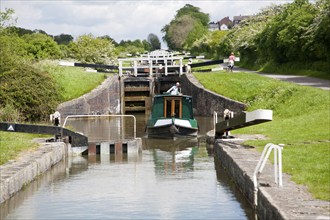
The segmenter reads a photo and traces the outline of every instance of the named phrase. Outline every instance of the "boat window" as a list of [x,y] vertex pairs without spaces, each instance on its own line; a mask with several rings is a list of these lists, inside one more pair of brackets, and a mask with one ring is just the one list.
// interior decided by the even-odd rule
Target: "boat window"
[[180,97],[166,97],[164,100],[164,117],[167,118],[171,118],[173,117],[178,118],[182,118],[182,102]]

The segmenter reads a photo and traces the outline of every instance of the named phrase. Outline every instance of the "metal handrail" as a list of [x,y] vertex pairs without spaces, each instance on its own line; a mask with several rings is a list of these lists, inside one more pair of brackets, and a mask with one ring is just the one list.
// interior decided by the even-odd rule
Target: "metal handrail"
[[64,123],[63,122],[63,127],[64,129],[68,118],[78,118],[99,117],[133,117],[134,125],[134,139],[136,139],[136,117],[133,115],[70,115],[66,117]]
[[275,184],[278,184],[279,187],[282,187],[282,152],[284,144],[274,145],[276,144],[268,143],[264,148],[258,163],[254,171],[253,175],[253,179],[255,195],[255,205],[257,205],[257,196],[258,186],[257,175],[260,175],[265,165],[272,150],[274,149],[274,170]]

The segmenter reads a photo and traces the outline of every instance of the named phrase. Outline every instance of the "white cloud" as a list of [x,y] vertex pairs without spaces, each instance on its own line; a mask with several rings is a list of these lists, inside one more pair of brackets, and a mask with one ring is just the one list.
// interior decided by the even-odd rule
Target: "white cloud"
[[41,0],[20,1],[2,0],[1,5],[1,10],[8,8],[13,8],[18,19],[17,26],[29,29],[41,29],[52,35],[58,35],[62,33],[70,34],[76,37],[83,34],[91,33],[96,36],[109,35],[117,41],[124,40],[146,39],[149,33],[155,33],[161,40],[162,36],[161,29],[173,19],[176,12],[186,4],[190,4],[200,8],[202,12],[210,14],[211,21],[217,21],[228,15],[231,19],[235,15],[249,15],[257,13],[260,9],[273,3],[280,4],[293,1],[276,1],[250,0],[240,1],[214,0],[181,1],[157,0],[141,1],[133,0],[129,1],[123,0],[116,1],[108,0],[78,0],[74,1],[64,0],[41,1]]

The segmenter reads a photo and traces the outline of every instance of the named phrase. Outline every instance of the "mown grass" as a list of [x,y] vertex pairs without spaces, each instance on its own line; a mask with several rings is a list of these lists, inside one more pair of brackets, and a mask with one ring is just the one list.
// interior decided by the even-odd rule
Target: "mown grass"
[[99,73],[87,72],[83,68],[79,67],[69,67],[59,66],[55,63],[51,62],[45,62],[40,64],[39,64],[42,69],[50,73],[55,79],[60,89],[61,96],[63,101],[73,100],[71,99],[77,98],[89,92],[103,82],[107,75],[103,73]]
[[321,78],[330,80],[330,75],[329,70],[330,66],[327,62],[323,62],[319,61],[320,62],[304,62],[306,63],[298,62],[291,62],[279,64],[271,62],[265,63],[260,66],[261,65],[252,65],[252,67],[249,63],[245,63],[241,66],[249,69],[252,69],[263,72],[280,74],[295,75],[307,76]]
[[283,171],[292,175],[292,180],[300,184],[306,185],[312,194],[317,198],[330,201],[330,109],[330,92],[315,88],[296,85],[296,84],[285,82],[264,77],[251,73],[235,73],[215,72],[213,73],[194,73],[195,77],[207,88],[217,93],[236,100],[246,103],[249,111],[257,109],[269,109],[273,110],[273,120],[274,121],[233,131],[233,133],[263,134],[267,136],[268,140],[249,141],[244,144],[256,146],[261,151],[266,143],[271,143],[278,144],[282,143],[286,145],[283,152]]
[[37,148],[38,147],[38,143],[32,141],[33,138],[40,137],[40,135],[33,134],[19,133],[4,132],[0,132],[0,165],[4,164],[10,160],[16,159],[20,152],[25,151],[31,151]]

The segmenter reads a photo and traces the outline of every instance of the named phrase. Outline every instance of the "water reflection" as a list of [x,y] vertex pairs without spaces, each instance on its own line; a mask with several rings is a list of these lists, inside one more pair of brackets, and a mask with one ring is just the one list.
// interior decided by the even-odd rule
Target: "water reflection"
[[[213,156],[208,153],[202,134],[212,126],[211,119],[200,120],[201,131],[199,138],[192,138],[172,140],[142,138],[143,146],[142,152],[130,155],[124,154],[120,157],[113,155],[95,155],[71,157],[62,162],[30,184],[0,207],[1,219],[129,219],[133,218],[138,219],[245,219],[250,218],[248,208],[235,189],[222,171],[215,171]],[[79,119],[76,125],[85,132],[98,133],[94,130],[106,130],[110,122],[89,122],[85,124]],[[139,136],[143,137],[144,122],[145,118],[137,116]],[[105,131],[97,134],[97,138],[103,139],[109,133]]]
[[[105,141],[110,140],[125,139],[134,138],[134,122],[131,117],[123,118],[116,117],[102,118],[98,118],[88,118],[68,119],[66,127],[68,128],[84,134],[84,135],[88,136],[90,142]],[[136,137],[146,137],[146,132],[145,132],[148,115],[142,114],[135,114],[136,122]],[[195,117],[198,121],[199,125],[199,137],[203,137],[206,132],[213,129],[213,123],[212,118],[206,117]]]
[[67,128],[74,130],[83,134],[87,136],[90,142],[103,141],[113,140],[126,139],[132,139],[134,136],[134,122],[133,118],[129,117],[125,118],[116,117],[102,118],[84,118],[72,119],[67,122]]
[[24,188],[14,196],[5,202],[0,205],[0,219],[6,219],[6,218],[8,214],[13,212],[17,209],[19,209],[23,204],[24,206],[24,202],[30,198],[40,190],[40,188],[47,186],[50,186],[50,189],[53,190],[53,184],[56,182],[60,182],[64,180],[66,178],[67,174],[67,162],[66,160],[62,160],[57,164],[49,171],[42,175],[34,181]]
[[232,180],[227,174],[223,167],[221,166],[219,161],[216,158],[214,162],[215,164],[216,174],[218,182],[218,187],[225,191],[229,192],[235,195],[235,199],[240,202],[241,208],[245,210],[247,217],[252,220],[256,220],[257,218],[256,214],[252,208],[252,204],[249,204],[248,200],[242,196],[242,194],[240,190],[235,184]]
[[172,140],[156,139],[145,139],[145,148],[152,152],[153,157],[155,166],[155,171],[158,176],[166,176],[171,175],[173,176],[177,174],[181,177],[184,176],[187,178],[191,175],[188,174],[193,170],[194,156],[198,149],[198,138],[183,138],[181,139]]

